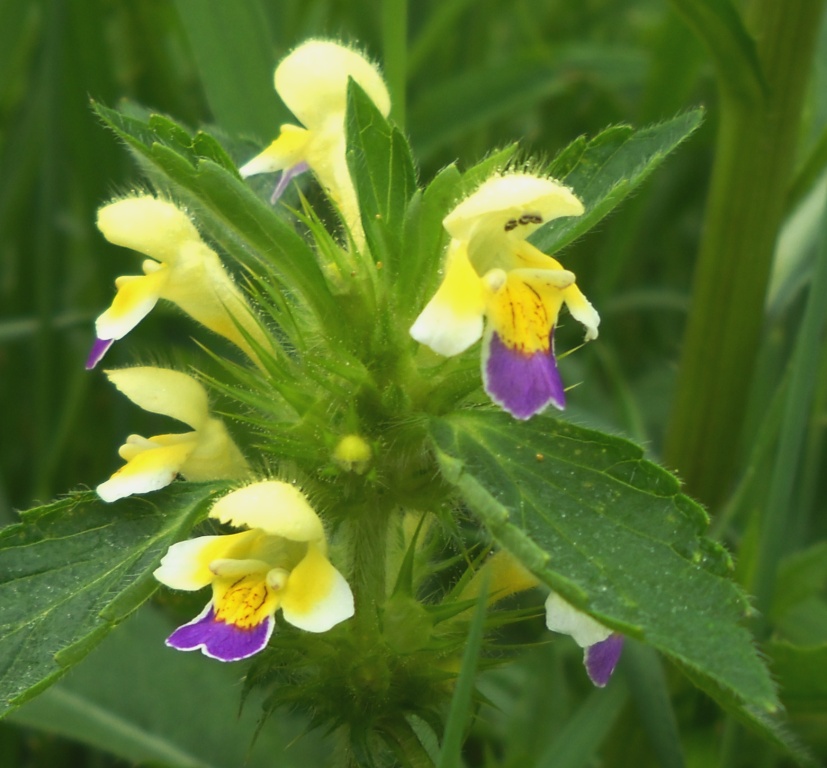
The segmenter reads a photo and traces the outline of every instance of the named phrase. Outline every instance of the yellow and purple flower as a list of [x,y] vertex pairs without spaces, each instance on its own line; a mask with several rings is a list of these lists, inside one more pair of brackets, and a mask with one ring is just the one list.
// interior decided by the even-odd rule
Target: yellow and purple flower
[[309,169],[314,173],[341,212],[348,227],[357,236],[362,230],[357,198],[346,160],[345,119],[348,81],[351,77],[365,92],[385,117],[390,113],[390,99],[387,88],[376,66],[356,51],[333,41],[311,40],[301,45],[288,54],[276,68],[274,78],[275,89],[285,104],[305,127],[287,124],[281,126],[279,137],[262,152],[240,168],[242,177],[281,171],[281,176],[271,199],[274,204],[286,188],[291,179]]
[[583,612],[579,611],[557,594],[551,592],[545,603],[547,627],[552,631],[571,636],[580,647],[584,649],[584,665],[591,680],[597,687],[603,687],[608,683],[622,652],[623,638],[621,634],[614,632]]
[[246,338],[245,333],[266,346],[268,342],[244,298],[223,266],[217,254],[204,243],[189,217],[172,203],[147,195],[123,198],[103,207],[98,212],[97,226],[110,243],[132,249],[150,257],[142,263],[143,275],[119,277],[116,281],[117,292],[112,304],[96,321],[97,338],[86,364],[87,369],[94,368],[115,340],[122,338],[146,316],[160,299],[169,300],[206,327],[233,342],[255,360],[256,356]]
[[308,632],[325,632],[354,614],[353,596],[347,581],[328,559],[326,538],[321,520],[300,491],[291,484],[270,480],[254,483],[225,495],[213,507],[209,516],[223,523],[248,529],[238,533],[200,537],[174,544],[168,551],[154,575],[162,583],[174,589],[193,591],[212,586],[212,598],[196,618],[175,630],[166,641],[168,646],[185,651],[200,650],[207,656],[223,661],[235,661],[249,657],[265,648],[275,627],[275,612],[280,610],[285,621]]
[[[620,657],[623,645],[623,636],[609,629],[588,615],[575,608],[556,593],[551,592],[545,601],[546,625],[552,631],[571,636],[580,647],[584,648],[584,665],[591,680],[597,687],[604,687],[608,682]],[[540,580],[507,551],[499,550],[490,556],[464,587],[460,596],[463,601],[477,598],[483,583],[487,585],[489,605],[517,593],[540,586]]]
[[209,414],[207,393],[203,386],[189,375],[173,370],[150,367],[135,367],[106,372],[111,382],[134,403],[145,410],[174,418],[189,425],[193,431],[181,434],[165,434],[147,438],[131,434],[118,453],[127,463],[96,489],[103,501],[111,502],[129,495],[157,490],[170,484],[179,474],[191,481],[229,480],[242,478],[248,474],[248,464],[230,436],[223,422]]
[[451,237],[446,258],[444,280],[409,331],[415,339],[446,357],[461,353],[483,336],[482,372],[485,388],[490,398],[518,419],[528,419],[550,404],[562,409],[565,405],[565,394],[554,354],[553,335],[562,305],[586,328],[586,340],[597,339],[599,316],[575,283],[575,275],[525,240],[539,226],[558,217],[582,215],[583,205],[570,189],[551,179],[515,172],[490,178],[446,216],[443,223]]

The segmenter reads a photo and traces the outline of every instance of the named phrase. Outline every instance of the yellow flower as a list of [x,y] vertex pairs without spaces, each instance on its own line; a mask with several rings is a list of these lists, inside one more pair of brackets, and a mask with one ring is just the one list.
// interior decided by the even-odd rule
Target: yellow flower
[[188,424],[194,431],[182,434],[166,434],[147,438],[131,434],[118,453],[127,463],[108,480],[97,487],[97,493],[104,501],[111,502],[130,495],[159,489],[171,483],[179,473],[190,481],[201,481],[242,478],[248,473],[247,463],[221,421],[209,415],[207,394],[203,386],[189,375],[176,371],[151,367],[135,367],[106,372],[111,382],[135,404],[148,411],[168,416]]
[[411,336],[446,357],[461,353],[483,336],[483,319],[487,320],[483,342],[482,371],[485,388],[492,399],[517,418],[527,419],[550,404],[562,409],[565,403],[564,388],[558,372],[553,347],[553,333],[562,304],[586,329],[586,341],[598,337],[599,316],[575,283],[575,275],[525,239],[542,224],[559,217],[582,215],[584,206],[569,189],[555,181],[525,173],[510,173],[490,178],[445,217],[443,224],[452,238],[448,248],[443,283],[410,329]]
[[322,40],[311,40],[301,45],[286,56],[277,67],[274,78],[275,89],[285,104],[304,126],[282,125],[279,137],[262,152],[239,169],[242,176],[281,171],[282,175],[271,200],[275,203],[293,177],[309,169],[314,173],[340,210],[348,227],[359,238],[362,232],[357,198],[346,160],[345,120],[348,78],[352,78],[366,93],[385,117],[390,112],[390,98],[385,84],[377,68],[359,53],[338,43]]
[[167,645],[180,650],[200,650],[206,655],[222,661],[235,661],[255,654],[266,646],[275,626],[274,614],[280,609],[286,621],[305,631],[323,633],[354,614],[353,595],[345,579],[327,558],[327,544],[321,521],[302,493],[290,484],[278,481],[263,481],[246,486],[220,499],[211,510],[210,517],[225,523],[249,530],[233,534],[201,537],[173,545],[162,560],[154,576],[170,588],[193,591],[212,585],[212,599],[196,618],[174,631],[167,640]]
[[206,245],[188,216],[173,204],[148,195],[122,199],[101,208],[98,213],[97,226],[109,242],[132,249],[150,257],[143,262],[143,275],[119,277],[116,281],[117,292],[112,304],[96,321],[97,340],[87,362],[87,368],[93,368],[115,340],[122,338],[146,316],[160,299],[169,300],[206,327],[233,342],[254,359],[255,355],[239,327],[265,347],[268,343],[244,298],[222,265],[217,254]]

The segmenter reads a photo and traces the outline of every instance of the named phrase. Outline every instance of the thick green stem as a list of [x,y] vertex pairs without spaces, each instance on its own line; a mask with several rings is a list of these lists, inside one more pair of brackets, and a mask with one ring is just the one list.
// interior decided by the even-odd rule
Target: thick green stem
[[766,82],[766,93],[732,82],[722,57],[718,56],[721,103],[715,162],[707,207],[706,220],[694,282],[693,308],[686,334],[665,453],[667,462],[681,471],[690,492],[714,507],[723,499],[733,480],[745,412],[746,394],[761,337],[764,302],[775,241],[781,221],[795,157],[795,144],[823,0],[790,0],[784,3],[762,0],[755,5],[753,17],[758,56]]
[[366,503],[364,507],[353,521],[350,536],[350,555],[352,570],[352,583],[356,605],[356,619],[367,643],[364,647],[371,647],[377,639],[379,607],[384,604],[386,593],[386,561],[389,512],[378,504],[374,505]]

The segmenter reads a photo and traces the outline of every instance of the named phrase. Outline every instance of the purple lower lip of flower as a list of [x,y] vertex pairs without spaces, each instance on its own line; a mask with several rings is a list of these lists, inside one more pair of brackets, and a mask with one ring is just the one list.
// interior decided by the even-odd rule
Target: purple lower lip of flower
[[95,368],[114,342],[114,339],[101,339],[97,338],[93,345],[88,356],[85,366],[86,370],[91,370]]
[[257,653],[265,648],[273,631],[275,624],[273,616],[269,616],[262,622],[249,628],[243,628],[217,619],[211,602],[195,619],[175,630],[166,640],[166,645],[181,651],[201,650],[206,656],[225,662],[241,660]]
[[305,162],[301,162],[294,166],[286,169],[282,172],[278,182],[271,196],[270,201],[272,205],[276,204],[286,189],[292,179],[301,174],[309,170],[309,165]]
[[565,406],[565,392],[551,344],[547,352],[538,351],[532,354],[526,354],[503,343],[498,334],[492,333],[484,365],[485,388],[491,398],[517,419],[525,420],[542,411],[549,403],[562,410]]
[[623,646],[623,635],[614,633],[606,639],[590,646],[585,650],[584,661],[587,672],[595,686],[604,687],[608,682],[620,657]]

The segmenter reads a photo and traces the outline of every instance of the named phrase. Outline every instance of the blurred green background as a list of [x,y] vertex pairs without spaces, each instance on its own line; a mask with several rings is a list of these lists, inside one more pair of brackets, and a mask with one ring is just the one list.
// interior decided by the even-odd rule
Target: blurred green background
[[[493,149],[518,140],[527,155],[549,158],[576,137],[622,122],[640,126],[701,104],[708,108],[706,124],[620,210],[561,257],[603,317],[600,340],[564,360],[566,381],[579,383],[567,417],[634,438],[656,458],[661,455],[686,320],[693,307],[690,293],[720,113],[713,62],[694,34],[666,0],[423,0],[409,5],[405,30],[399,1],[308,0],[0,0],[0,399],[4,439],[0,443],[0,524],[12,522],[19,510],[78,486],[94,486],[117,468],[116,448],[129,432],[141,432],[144,418],[97,373],[83,370],[95,318],[111,301],[114,277],[135,272],[139,262],[105,242],[94,226],[96,209],[114,195],[143,186],[129,153],[92,117],[89,98],[114,106],[126,98],[194,127],[208,126],[257,146],[270,141],[288,115],[272,89],[272,69],[290,48],[310,36],[331,36],[356,43],[382,63],[396,94],[407,93],[395,110],[411,139],[424,181],[454,159],[466,167]],[[799,325],[819,238],[823,238],[824,130],[827,119],[827,25],[821,25],[800,128],[797,158],[767,302],[757,375],[743,381],[743,397],[748,406],[738,492],[714,521],[715,533],[748,552],[755,535],[755,510],[767,491],[771,452],[750,453],[752,445],[775,445],[779,390]],[[629,691],[606,699],[584,699],[581,727],[573,734],[589,745],[548,765],[589,765],[595,746],[616,728],[607,764],[623,766],[654,759],[651,746],[624,705]],[[795,499],[801,510],[795,548],[825,537],[823,432],[827,410],[827,367],[818,355],[815,402],[808,410]],[[530,690],[532,675],[559,661],[547,648],[488,684],[487,695],[502,708],[476,759],[482,765],[491,743],[501,743],[504,765],[521,765],[513,727],[529,742],[541,713],[501,714],[521,705],[521,679]],[[0,726],[0,766],[114,766],[104,754],[11,725]],[[170,308],[162,308],[108,355],[108,366],[189,354],[191,326]],[[709,733],[720,726],[716,709],[678,682],[676,708],[691,727],[683,735],[688,764],[707,765]],[[560,731],[580,699],[562,696],[546,714]],[[824,745],[823,719],[803,718],[804,733]],[[561,350],[577,344],[581,332],[570,323],[557,337]],[[408,39],[406,51],[388,51],[389,40]],[[620,732],[631,733],[622,751]]]

